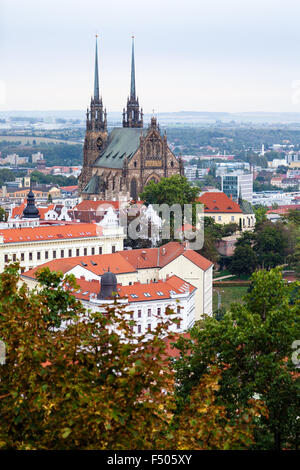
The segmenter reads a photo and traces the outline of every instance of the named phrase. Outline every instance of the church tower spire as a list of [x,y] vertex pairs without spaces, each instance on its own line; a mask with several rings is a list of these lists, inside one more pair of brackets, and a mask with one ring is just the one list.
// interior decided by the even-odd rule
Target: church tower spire
[[94,92],[91,98],[90,106],[87,110],[86,115],[86,131],[83,152],[83,166],[82,171],[79,177],[79,189],[82,191],[90,180],[93,174],[93,165],[102,150],[107,138],[107,116],[106,109],[104,109],[102,99],[100,92],[98,62],[98,37],[96,34],[95,60],[94,75]]
[[95,57],[95,64],[94,83],[94,99],[99,100],[99,82],[98,63],[98,53],[97,40],[97,36],[96,34],[96,38]]
[[139,101],[136,96],[135,79],[135,68],[134,45],[134,36],[132,36],[132,45],[131,68],[131,74],[130,91],[130,95],[127,100],[127,109],[123,108],[123,127],[132,127],[143,128],[143,111],[139,109]]
[[99,87],[99,82],[98,59],[98,46],[97,41],[98,35],[96,35],[95,59],[94,82],[94,96],[91,98],[90,109],[87,110],[86,129],[90,131],[107,131],[107,122],[106,111],[103,107],[102,97],[100,96]]

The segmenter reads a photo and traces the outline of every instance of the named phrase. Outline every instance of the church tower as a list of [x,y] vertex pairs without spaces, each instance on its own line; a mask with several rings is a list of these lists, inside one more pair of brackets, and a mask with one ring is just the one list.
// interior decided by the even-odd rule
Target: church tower
[[135,72],[134,49],[134,35],[132,38],[132,47],[131,70],[131,76],[130,95],[127,100],[127,109],[123,108],[123,127],[136,128],[143,128],[143,110],[140,111],[139,106],[139,101],[136,96],[135,81]]
[[107,116],[106,109],[103,108],[102,98],[99,91],[98,53],[97,38],[96,34],[95,64],[94,77],[94,93],[91,99],[90,106],[86,114],[86,133],[83,151],[83,166],[81,174],[79,178],[79,188],[82,190],[89,181],[92,175],[92,167],[100,152],[107,138]]

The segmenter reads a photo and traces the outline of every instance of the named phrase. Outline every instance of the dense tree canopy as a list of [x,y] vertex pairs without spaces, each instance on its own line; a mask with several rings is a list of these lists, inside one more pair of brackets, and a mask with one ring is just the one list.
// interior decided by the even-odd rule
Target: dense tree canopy
[[167,329],[172,319],[136,340],[132,332],[133,321],[125,318],[123,306],[118,301],[94,313],[88,312],[75,300],[71,293],[76,287],[72,278],[66,279],[64,285],[60,274],[40,270],[39,279],[42,285],[40,290],[29,291],[25,285],[19,287],[18,264],[7,265],[0,277],[0,338],[6,346],[6,362],[1,365],[0,396],[0,449],[110,449],[246,449],[253,443],[253,432],[255,421],[264,411],[259,402],[247,403],[246,408],[241,407],[235,418],[229,419],[224,404],[217,402],[215,398],[223,372],[223,367],[212,367],[191,390],[192,400],[175,416],[175,401],[173,371],[166,352]]
[[191,340],[181,339],[177,344],[183,354],[175,363],[178,387],[178,406],[180,410],[191,397],[191,390],[211,368],[212,364],[219,368],[226,363],[226,368],[223,372],[217,396],[217,403],[225,404],[228,415],[232,417],[236,416],[236,410],[246,406],[249,400],[260,398],[268,410],[268,416],[260,416],[256,422],[255,436],[256,442],[253,448],[262,449],[280,449],[284,448],[297,449],[300,443],[300,424],[299,420],[300,396],[299,372],[292,361],[292,343],[300,337],[300,302],[299,295],[292,301],[291,294],[295,287],[284,282],[278,269],[268,271],[261,271],[253,274],[250,290],[245,299],[245,305],[238,304],[233,305],[220,321],[210,317],[203,320],[192,329]]

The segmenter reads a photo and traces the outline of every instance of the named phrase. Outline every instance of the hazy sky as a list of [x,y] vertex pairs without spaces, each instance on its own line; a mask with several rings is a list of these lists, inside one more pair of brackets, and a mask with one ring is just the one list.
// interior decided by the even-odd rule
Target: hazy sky
[[0,0],[0,110],[34,109],[39,110],[62,109],[86,109],[93,87],[95,33],[99,33],[100,86],[104,103],[109,111],[121,111],[126,102],[129,90],[131,34],[135,34],[136,80],[137,92],[145,112],[150,112],[154,108],[156,112],[185,110],[242,112],[247,111],[300,111],[300,0],[147,0]]

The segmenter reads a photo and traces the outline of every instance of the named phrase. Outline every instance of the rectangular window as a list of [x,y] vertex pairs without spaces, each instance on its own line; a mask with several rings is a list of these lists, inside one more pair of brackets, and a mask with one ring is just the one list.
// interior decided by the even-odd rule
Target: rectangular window
[[5,263],[7,263],[9,258],[8,259],[8,255],[6,253],[5,256]]
[[56,256],[56,250],[54,250],[53,253],[53,257],[55,260]]
[[231,221],[234,221],[234,216],[231,216]]
[[220,216],[218,216],[218,221],[221,221],[222,219],[222,217]]
[[16,261],[16,254],[13,254],[13,261]]
[[45,259],[48,259],[48,251],[45,251]]
[[141,318],[141,312],[142,314],[141,310],[138,310],[138,318]]
[[37,252],[37,260],[40,260],[41,258],[41,253],[39,252]]
[[161,308],[157,308],[157,314],[160,315],[161,313]]
[[141,333],[141,325],[138,325],[138,333]]
[[148,329],[147,327],[148,331],[151,331],[151,324],[148,324]]
[[151,309],[148,309],[148,317],[151,317]]
[[102,252],[102,247],[99,247],[99,253],[101,256]]
[[84,248],[84,256],[88,255],[87,254],[87,248]]
[[21,253],[21,261],[24,261],[24,253]]
[[113,244],[112,249],[112,253],[115,253],[116,252],[116,248]]
[[92,247],[91,252],[92,255],[95,255],[95,249],[96,248]]
[[177,329],[180,329],[181,327],[181,320],[179,320],[177,324]]
[[76,256],[80,256],[80,249],[76,249]]
[[31,251],[29,254],[29,260],[32,260],[33,259],[33,255]]
[[71,257],[72,257],[72,249],[69,249],[68,252],[68,256]]
[[64,258],[64,250],[61,250],[61,258]]

